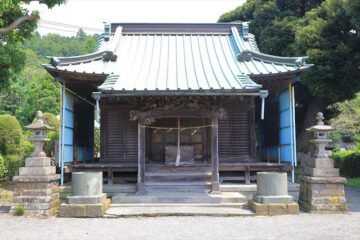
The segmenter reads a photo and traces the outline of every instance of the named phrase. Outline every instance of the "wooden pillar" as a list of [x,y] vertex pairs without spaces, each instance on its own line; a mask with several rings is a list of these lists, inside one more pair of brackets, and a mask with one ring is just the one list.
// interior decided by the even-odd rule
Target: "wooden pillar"
[[137,188],[137,193],[142,193],[146,192],[145,183],[145,128],[140,125],[142,124],[138,123],[138,169]]
[[256,138],[255,125],[256,127],[255,120],[255,98],[256,97],[252,96],[250,98],[250,106],[249,115],[250,137],[249,142],[250,140],[250,150],[251,158],[255,159],[256,157]]
[[219,175],[219,168],[218,149],[218,119],[215,117],[212,118],[211,138],[211,151],[212,171],[212,189],[211,193],[218,193],[220,192]]

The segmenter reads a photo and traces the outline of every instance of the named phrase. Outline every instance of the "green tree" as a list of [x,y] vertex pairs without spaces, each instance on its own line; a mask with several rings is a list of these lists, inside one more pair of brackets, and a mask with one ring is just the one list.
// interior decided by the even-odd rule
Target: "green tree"
[[8,86],[0,89],[0,113],[8,113],[17,117],[22,125],[27,125],[32,121],[37,110],[51,113],[55,115],[59,115],[59,105],[60,85],[43,69],[42,64],[48,62],[47,56],[68,56],[85,54],[93,51],[96,46],[97,35],[92,36],[80,34],[81,38],[77,37],[66,37],[55,34],[50,34],[42,37],[37,34],[24,42],[26,60],[25,65],[22,71],[14,75],[8,82]]
[[331,119],[330,123],[336,130],[342,136],[351,138],[356,141],[359,141],[360,133],[360,93],[358,93],[355,99],[350,100],[346,100],[342,102],[339,102],[328,107],[333,111],[338,112],[337,116]]
[[47,132],[46,134],[50,141],[45,143],[44,148],[45,153],[46,151],[47,156],[53,156],[54,154],[55,143],[59,138],[59,131],[60,121],[54,114],[50,113],[44,113],[43,115],[44,119],[44,123],[48,125],[54,129],[52,130]]
[[[28,4],[34,0],[1,0],[0,5],[0,84],[5,85],[13,74],[20,71],[24,67],[25,57],[24,49],[22,43],[32,35],[37,26],[37,20],[39,19],[39,15],[38,11],[29,12],[24,6],[24,4]],[[41,0],[37,2],[45,4],[50,8],[54,7],[55,5],[64,3],[65,0]]]
[[296,109],[303,114],[297,114],[297,120],[302,126],[298,139],[300,149],[307,145],[307,136],[304,129],[313,123],[316,113],[323,110],[329,105],[339,101],[353,98],[360,89],[360,70],[359,66],[360,58],[360,29],[359,25],[360,13],[360,0],[249,0],[245,4],[234,10],[221,16],[219,21],[225,22],[230,21],[250,21],[250,29],[256,35],[259,46],[262,51],[270,54],[286,56],[291,55],[308,55],[310,63],[316,64],[312,70],[304,76],[297,92],[298,101],[304,109]]

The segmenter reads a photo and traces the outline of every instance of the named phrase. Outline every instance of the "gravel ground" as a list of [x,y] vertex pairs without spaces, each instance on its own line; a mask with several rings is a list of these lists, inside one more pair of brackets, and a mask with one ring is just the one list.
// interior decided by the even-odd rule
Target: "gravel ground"
[[97,240],[105,239],[110,240],[115,239],[119,240],[124,239],[140,239],[144,240],[149,239],[163,240],[177,239],[181,240],[192,239],[200,240],[253,239],[260,240],[264,239],[289,240],[338,240],[342,239],[351,240],[360,240],[360,213],[356,213],[336,215],[325,215],[303,214],[296,216],[258,217],[174,217],[140,218],[94,219],[66,219],[62,218],[40,219],[4,216],[0,217],[0,240],[32,239],[37,240],[73,239],[80,240],[80,239]]
[[55,240],[59,239],[63,240],[72,239],[103,240],[140,239],[144,240],[148,239],[165,240],[176,239],[183,240],[190,239],[223,240],[230,239],[283,240],[338,240],[342,239],[351,240],[360,240],[360,188],[346,188],[350,214],[314,214],[302,213],[296,216],[254,217],[168,217],[146,218],[141,217],[129,218],[76,219],[56,218],[43,219],[37,218],[13,217],[6,214],[0,214],[0,240],[15,240],[20,239],[33,240]]

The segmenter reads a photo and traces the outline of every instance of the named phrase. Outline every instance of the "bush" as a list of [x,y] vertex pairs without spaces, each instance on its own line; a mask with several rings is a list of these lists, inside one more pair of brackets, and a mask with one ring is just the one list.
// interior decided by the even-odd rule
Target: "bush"
[[351,150],[341,151],[339,149],[335,149],[333,152],[332,156],[333,160],[334,158],[335,166],[339,168],[341,173],[345,176],[348,177],[360,177],[360,146],[358,145],[355,149]]
[[19,147],[20,144],[22,139],[22,129],[20,125],[20,124],[16,118],[8,114],[4,114],[6,115],[0,115],[0,154],[4,155],[11,154],[18,154],[20,150]]
[[5,166],[7,170],[7,176],[10,178],[14,176],[18,175],[18,169],[24,165],[24,160],[20,157],[17,155],[7,155],[3,158],[5,158]]
[[59,130],[60,122],[54,114],[49,113],[45,113],[43,114],[44,118],[44,123],[50,125],[48,126],[53,127],[53,130],[48,130],[46,134],[50,141],[46,142],[44,145],[44,150],[48,157],[49,156],[53,156],[54,154],[55,147],[55,143],[59,138]]
[[5,167],[5,162],[4,158],[0,155],[0,181],[6,180],[8,176],[8,172],[6,166]]

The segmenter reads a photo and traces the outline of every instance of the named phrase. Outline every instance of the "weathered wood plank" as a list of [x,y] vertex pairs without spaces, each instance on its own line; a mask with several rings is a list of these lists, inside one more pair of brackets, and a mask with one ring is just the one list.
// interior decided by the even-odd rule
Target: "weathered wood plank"
[[145,186],[145,128],[142,127],[140,123],[138,123],[138,172],[137,187],[137,191],[138,193],[142,193],[146,191]]
[[218,146],[218,119],[214,117],[212,119],[211,139],[211,150],[212,170],[212,192],[218,192],[220,191],[219,174],[219,165]]
[[255,97],[251,97],[250,99],[250,103],[249,120],[249,125],[250,137],[249,141],[250,147],[250,156],[255,159],[256,157],[256,142],[255,123],[255,105],[254,100],[255,102]]

